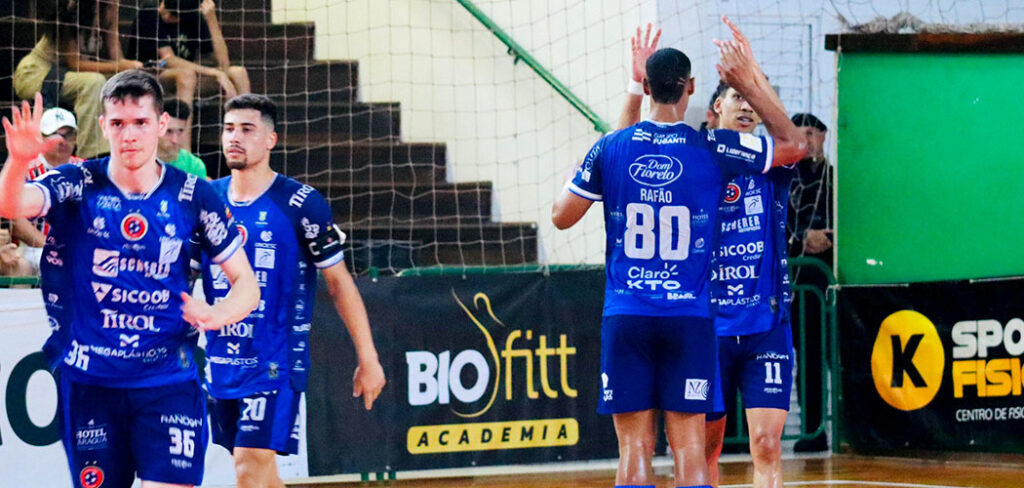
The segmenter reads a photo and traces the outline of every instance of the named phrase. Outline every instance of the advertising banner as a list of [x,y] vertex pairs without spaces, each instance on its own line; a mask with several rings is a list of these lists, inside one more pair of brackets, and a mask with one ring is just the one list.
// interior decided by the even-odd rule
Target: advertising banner
[[603,271],[581,271],[545,275],[538,273],[521,274],[382,278],[375,281],[361,280],[360,289],[368,309],[380,358],[389,382],[373,411],[365,411],[362,402],[352,398],[351,380],[356,359],[347,331],[328,316],[335,314],[322,285],[312,332],[313,365],[308,394],[309,475],[513,464],[616,458],[617,444],[611,419],[595,414],[600,385],[600,328],[604,280]]
[[1024,431],[1024,401],[1021,396],[1024,383],[1021,358],[1024,353],[1024,279],[970,283],[962,281],[911,284],[905,286],[844,288],[839,293],[844,393],[848,440],[854,447],[868,449],[910,449],[976,451],[1020,450],[1020,432]]

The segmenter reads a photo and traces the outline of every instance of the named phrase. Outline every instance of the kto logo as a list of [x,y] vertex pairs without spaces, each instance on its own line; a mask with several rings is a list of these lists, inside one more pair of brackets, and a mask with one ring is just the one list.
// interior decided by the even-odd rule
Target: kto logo
[[[496,400],[500,387],[504,384],[506,401],[514,399],[513,378],[522,375],[525,379],[525,393],[528,399],[538,399],[541,391],[547,398],[558,398],[559,392],[573,399],[579,393],[569,385],[569,358],[576,354],[576,347],[569,347],[566,333],[560,335],[558,346],[549,345],[547,335],[542,334],[535,337],[532,330],[513,330],[506,336],[500,353],[492,335],[476,316],[453,292],[455,300],[484,337],[491,361],[477,349],[466,349],[454,354],[448,350],[436,354],[430,351],[408,351],[405,355],[408,368],[408,401],[411,406],[423,406],[435,403],[449,405],[453,395],[459,403],[470,404],[482,400],[490,387],[491,395],[486,405],[474,412],[461,412],[452,408],[452,412],[463,418],[478,417],[488,411]],[[474,304],[478,311],[482,302],[490,318],[501,326],[505,325],[494,315],[489,298],[483,292],[474,296]],[[539,372],[541,390],[536,390],[534,370]],[[549,371],[557,370],[558,383],[554,383]],[[538,347],[527,344],[535,339]],[[463,378],[475,378],[468,382]]]
[[883,400],[894,408],[905,411],[916,410],[928,405],[934,398],[941,385],[945,361],[945,353],[935,325],[925,316],[915,311],[903,310],[889,315],[882,323],[875,341],[871,358],[872,375],[876,389]]

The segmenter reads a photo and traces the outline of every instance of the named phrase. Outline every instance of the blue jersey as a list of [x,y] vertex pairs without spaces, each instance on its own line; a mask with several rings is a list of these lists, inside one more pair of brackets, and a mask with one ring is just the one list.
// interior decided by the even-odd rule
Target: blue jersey
[[717,208],[722,196],[724,181],[736,174],[756,174],[769,170],[773,156],[773,139],[725,130],[698,132],[682,123],[666,124],[644,121],[629,128],[606,135],[591,150],[567,188],[575,194],[591,200],[603,200],[606,232],[606,283],[604,315],[689,316],[712,317],[710,281],[712,256],[717,240]]
[[788,191],[793,172],[791,168],[775,168],[765,175],[749,175],[737,176],[727,183],[724,196],[718,210],[720,219],[721,233],[712,273],[715,286],[713,293],[718,306],[715,323],[717,336],[749,335],[768,331],[778,322],[777,313],[788,314],[789,294],[788,272],[786,264],[785,220],[788,203]]
[[[224,262],[242,244],[226,208],[209,183],[164,164],[158,185],[146,195],[125,194],[108,176],[109,158],[59,166],[31,183],[42,190],[46,199],[42,213],[51,225],[41,265],[41,285],[53,333],[43,348],[71,381],[120,388],[159,386],[198,378],[192,355],[199,334],[182,318],[180,293],[187,290],[191,246],[197,246],[215,262]],[[199,237],[194,244],[189,241],[192,234]]]
[[[316,269],[329,267],[343,262],[342,245],[345,237],[333,223],[331,211],[327,201],[314,188],[277,174],[274,181],[262,195],[249,202],[234,202],[228,196],[230,177],[214,181],[213,186],[229,205],[243,238],[245,251],[251,263],[261,290],[261,301],[257,309],[243,321],[207,333],[206,355],[211,368],[210,391],[215,397],[226,399],[243,397],[257,392],[277,390],[289,382],[295,391],[305,391],[309,364],[309,335],[315,291],[317,283]],[[204,291],[209,302],[214,303],[229,292],[229,283],[214,262],[205,259],[202,264]]]

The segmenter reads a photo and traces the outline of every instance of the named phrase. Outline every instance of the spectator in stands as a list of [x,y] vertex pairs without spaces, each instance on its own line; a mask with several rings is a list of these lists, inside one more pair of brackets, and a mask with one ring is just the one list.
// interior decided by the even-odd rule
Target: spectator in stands
[[167,130],[158,142],[157,158],[165,163],[202,178],[207,178],[207,170],[204,162],[188,150],[183,144],[185,133],[190,130],[188,123],[190,112],[188,105],[178,99],[172,98],[164,101],[163,110],[170,115]]
[[11,276],[30,276],[34,275],[32,268],[28,261],[19,253],[18,246],[11,241],[10,221],[5,219],[0,219],[0,276],[8,277]]
[[[244,67],[231,65],[227,48],[216,14],[214,0],[162,0],[156,9],[141,9],[130,31],[129,53],[146,62],[153,63],[159,70],[159,79],[167,91],[176,93],[176,97],[191,107],[196,96],[203,96],[215,93],[218,86],[226,98],[250,92],[250,83],[247,71]],[[190,148],[190,131],[186,129],[181,147]],[[213,59],[205,58],[212,53]]]
[[[787,225],[790,257],[805,256],[821,259],[830,269],[833,263],[832,240],[832,169],[825,157],[823,148],[827,130],[826,125],[817,117],[808,113],[798,113],[791,120],[804,131],[807,141],[807,156],[797,164],[796,173],[791,187],[789,213]],[[798,361],[803,361],[806,374],[805,417],[806,423],[805,430],[815,431],[822,422],[822,376],[827,366],[823,361],[820,345],[822,329],[820,321],[820,301],[808,293],[804,307],[806,353]],[[798,285],[812,285],[824,291],[829,285],[828,277],[815,268],[797,268],[792,280]],[[794,447],[797,452],[819,451],[828,449],[825,435],[824,431],[814,438],[798,441]],[[792,307],[794,320],[799,320],[800,297],[799,293],[794,299]],[[799,337],[794,333],[794,340],[799,342]],[[794,332],[798,332],[800,327],[794,327]]]
[[[84,160],[73,155],[77,137],[77,124],[74,115],[63,108],[54,107],[44,111],[40,124],[40,130],[43,137],[48,139],[53,138],[58,139],[58,143],[46,152],[40,154],[35,165],[28,170],[27,179],[33,179],[52,169],[67,163],[81,162]],[[13,221],[12,233],[14,241],[22,243],[24,257],[30,264],[34,273],[38,274],[40,260],[45,239],[49,229],[46,220],[42,218],[29,220],[24,218],[20,218]]]
[[109,152],[109,147],[100,130],[98,119],[101,109],[99,93],[107,75],[123,70],[143,67],[140,62],[123,58],[118,32],[118,14],[119,2],[115,0],[53,0],[36,3],[37,27],[42,34],[32,51],[20,60],[13,74],[13,84],[16,95],[23,99],[32,99],[36,92],[42,92],[46,106],[55,106],[59,103],[71,104],[81,123],[79,153],[82,157],[91,158]]

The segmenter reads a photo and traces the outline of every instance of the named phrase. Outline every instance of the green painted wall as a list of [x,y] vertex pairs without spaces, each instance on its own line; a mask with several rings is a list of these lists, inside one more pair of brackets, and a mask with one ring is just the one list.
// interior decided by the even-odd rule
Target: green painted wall
[[838,76],[838,271],[841,282],[856,284],[892,283],[1024,275],[1024,70],[1024,55],[970,54],[847,53],[841,55]]

